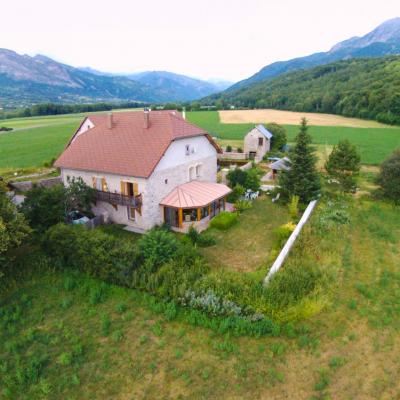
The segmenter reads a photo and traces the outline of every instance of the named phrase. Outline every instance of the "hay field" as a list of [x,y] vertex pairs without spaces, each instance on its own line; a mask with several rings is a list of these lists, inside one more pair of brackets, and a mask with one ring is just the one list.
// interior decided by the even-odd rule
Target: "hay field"
[[358,118],[349,118],[331,114],[309,113],[285,111],[270,109],[264,109],[260,110],[237,110],[219,111],[220,119],[221,123],[232,124],[257,123],[265,123],[274,122],[286,125],[298,125],[300,120],[304,117],[307,118],[309,125],[322,126],[350,127],[361,128],[387,128],[391,126],[374,121],[357,119]]

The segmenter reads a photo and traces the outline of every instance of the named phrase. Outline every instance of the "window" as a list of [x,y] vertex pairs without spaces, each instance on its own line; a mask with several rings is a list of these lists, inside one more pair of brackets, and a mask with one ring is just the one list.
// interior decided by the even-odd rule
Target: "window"
[[201,219],[208,217],[209,213],[209,207],[207,206],[205,207],[203,207],[201,211]]
[[127,192],[125,193],[129,196],[134,196],[134,187],[133,183],[129,182],[127,182],[126,187]]
[[197,221],[197,209],[184,209],[183,212],[183,221],[186,222],[192,222]]
[[132,221],[135,221],[135,208],[129,206],[127,207],[128,213],[128,219]]
[[138,184],[135,182],[129,182],[121,181],[121,194],[124,195],[134,197],[132,196],[137,196],[139,193],[138,188]]
[[102,179],[97,177],[95,179],[96,181],[95,186],[96,190],[100,191],[104,190],[103,189]]
[[258,138],[258,144],[259,146],[263,146],[263,138]]
[[185,153],[186,155],[190,155],[190,145],[185,145]]
[[195,175],[195,170],[193,166],[189,168],[189,179],[190,181],[194,179],[195,178],[194,173]]
[[168,184],[168,179],[165,179],[164,182],[166,184]]
[[196,177],[198,178],[202,177],[201,176],[202,165],[200,164],[196,166]]

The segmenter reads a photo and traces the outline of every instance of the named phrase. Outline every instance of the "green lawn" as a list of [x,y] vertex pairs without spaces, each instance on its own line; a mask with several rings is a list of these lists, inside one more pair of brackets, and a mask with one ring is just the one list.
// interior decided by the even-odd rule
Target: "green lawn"
[[[310,126],[309,130],[313,138],[315,144],[326,145],[335,145],[339,140],[347,138],[357,146],[361,154],[363,164],[379,165],[395,149],[400,147],[400,128],[354,128],[321,126]],[[241,140],[255,124],[224,124],[220,123],[218,111],[205,111],[203,112],[191,112],[187,113],[188,120],[202,127],[223,141],[224,145],[230,140],[234,141]],[[292,142],[298,131],[298,127],[294,125],[285,125],[288,133],[288,140]],[[233,145],[237,145],[236,141]]]
[[319,263],[329,274],[329,289],[318,294],[325,307],[315,316],[315,309],[309,310],[313,317],[291,326],[275,337],[250,338],[221,333],[198,326],[195,319],[187,319],[182,309],[177,314],[165,312],[151,297],[137,291],[108,285],[72,272],[47,271],[44,267],[25,272],[21,268],[15,271],[18,279],[8,281],[7,289],[0,293],[0,398],[9,399],[217,399],[382,399],[395,399],[400,391],[400,274],[398,261],[400,256],[400,212],[390,205],[366,199],[354,199],[349,202],[347,210],[351,217],[351,224],[317,232],[306,228],[306,235],[296,246],[288,261],[300,268],[305,263]]
[[263,266],[266,262],[271,260],[271,252],[276,238],[274,233],[274,229],[283,224],[289,222],[290,218],[287,208],[273,203],[270,197],[264,196],[253,202],[253,207],[240,215],[238,223],[232,227],[227,231],[223,231],[213,228],[209,228],[208,232],[216,238],[217,242],[215,246],[204,248],[201,252],[213,267],[222,267],[242,272],[247,271],[253,271]]

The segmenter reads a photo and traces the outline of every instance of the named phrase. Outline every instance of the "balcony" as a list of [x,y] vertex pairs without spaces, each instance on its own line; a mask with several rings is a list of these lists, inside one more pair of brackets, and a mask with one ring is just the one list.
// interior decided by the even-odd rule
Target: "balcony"
[[140,208],[142,205],[142,195],[133,196],[123,195],[119,193],[106,192],[97,190],[96,193],[96,200],[101,201],[107,202],[114,205],[119,205],[128,206],[136,208]]

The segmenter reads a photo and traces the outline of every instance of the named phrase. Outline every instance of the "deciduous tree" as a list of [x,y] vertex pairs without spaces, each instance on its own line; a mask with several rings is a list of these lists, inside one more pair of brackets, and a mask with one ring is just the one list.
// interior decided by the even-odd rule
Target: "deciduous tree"
[[389,158],[382,163],[380,172],[377,181],[380,186],[384,196],[398,204],[400,204],[400,149],[397,149]]

